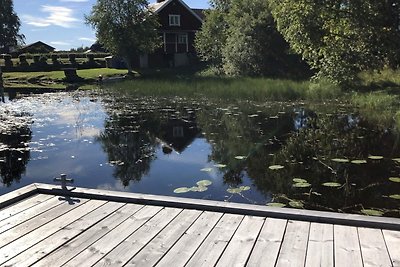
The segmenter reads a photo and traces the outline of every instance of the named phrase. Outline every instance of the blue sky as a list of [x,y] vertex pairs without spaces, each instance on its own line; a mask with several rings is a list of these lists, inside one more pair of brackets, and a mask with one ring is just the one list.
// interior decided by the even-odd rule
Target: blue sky
[[[27,44],[35,42],[40,40],[54,47],[58,50],[68,50],[71,48],[76,48],[82,46],[90,46],[95,40],[95,33],[90,27],[84,24],[84,14],[89,14],[92,6],[97,0],[14,0],[14,9],[21,21],[21,27],[20,32],[25,35]],[[186,4],[193,8],[208,8],[208,0],[184,0]],[[151,4],[156,0],[150,0]]]

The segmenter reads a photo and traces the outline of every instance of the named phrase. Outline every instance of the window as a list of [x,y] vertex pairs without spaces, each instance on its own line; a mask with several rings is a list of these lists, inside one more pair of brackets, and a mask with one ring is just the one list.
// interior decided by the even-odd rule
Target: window
[[178,44],[187,44],[188,42],[188,38],[187,34],[178,34]]
[[169,15],[169,25],[172,26],[180,26],[180,15]]

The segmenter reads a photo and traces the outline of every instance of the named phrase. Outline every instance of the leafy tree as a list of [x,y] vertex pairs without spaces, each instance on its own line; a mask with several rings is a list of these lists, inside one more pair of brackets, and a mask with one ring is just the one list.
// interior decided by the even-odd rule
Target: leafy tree
[[324,77],[343,85],[355,82],[358,72],[368,69],[378,69],[389,63],[398,61],[400,43],[399,26],[399,4],[394,0],[356,0],[352,1],[340,0],[269,0],[279,30],[295,51],[300,54],[317,72],[316,78]]
[[0,26],[1,24],[0,31],[0,51],[8,53],[9,47],[24,43],[24,35],[20,34],[19,35],[20,21],[16,13],[14,12],[12,0],[0,0]]
[[160,44],[160,40],[157,31],[159,24],[155,15],[148,9],[148,0],[97,0],[97,2],[93,7],[90,15],[86,16],[86,22],[92,26],[96,30],[97,40],[112,53],[123,58],[127,65],[129,73],[132,71],[131,62],[133,57],[144,53],[152,53]]

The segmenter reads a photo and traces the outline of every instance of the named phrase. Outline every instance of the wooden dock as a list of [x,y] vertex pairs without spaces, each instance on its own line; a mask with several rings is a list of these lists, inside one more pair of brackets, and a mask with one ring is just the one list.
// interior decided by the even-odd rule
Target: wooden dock
[[166,266],[170,267],[185,266],[351,266],[400,266],[400,220],[396,219],[290,209],[283,209],[252,205],[137,194],[78,188],[65,188],[43,184],[33,184],[0,197],[0,266]]

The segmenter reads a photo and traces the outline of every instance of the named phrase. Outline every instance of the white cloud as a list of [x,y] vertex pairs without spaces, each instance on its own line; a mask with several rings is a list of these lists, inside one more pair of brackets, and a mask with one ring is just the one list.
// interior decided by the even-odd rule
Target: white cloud
[[73,16],[73,10],[69,8],[61,6],[57,6],[43,5],[40,10],[44,13],[49,13],[48,17],[39,17],[28,15],[22,15],[22,21],[30,25],[38,27],[58,26],[66,28],[70,28],[74,26],[75,23],[81,21]]
[[60,41],[54,41],[50,42],[50,44],[58,46],[70,46],[71,44],[71,43]]
[[78,39],[81,41],[84,41],[92,43],[96,42],[96,40],[97,39],[93,38],[82,37]]

